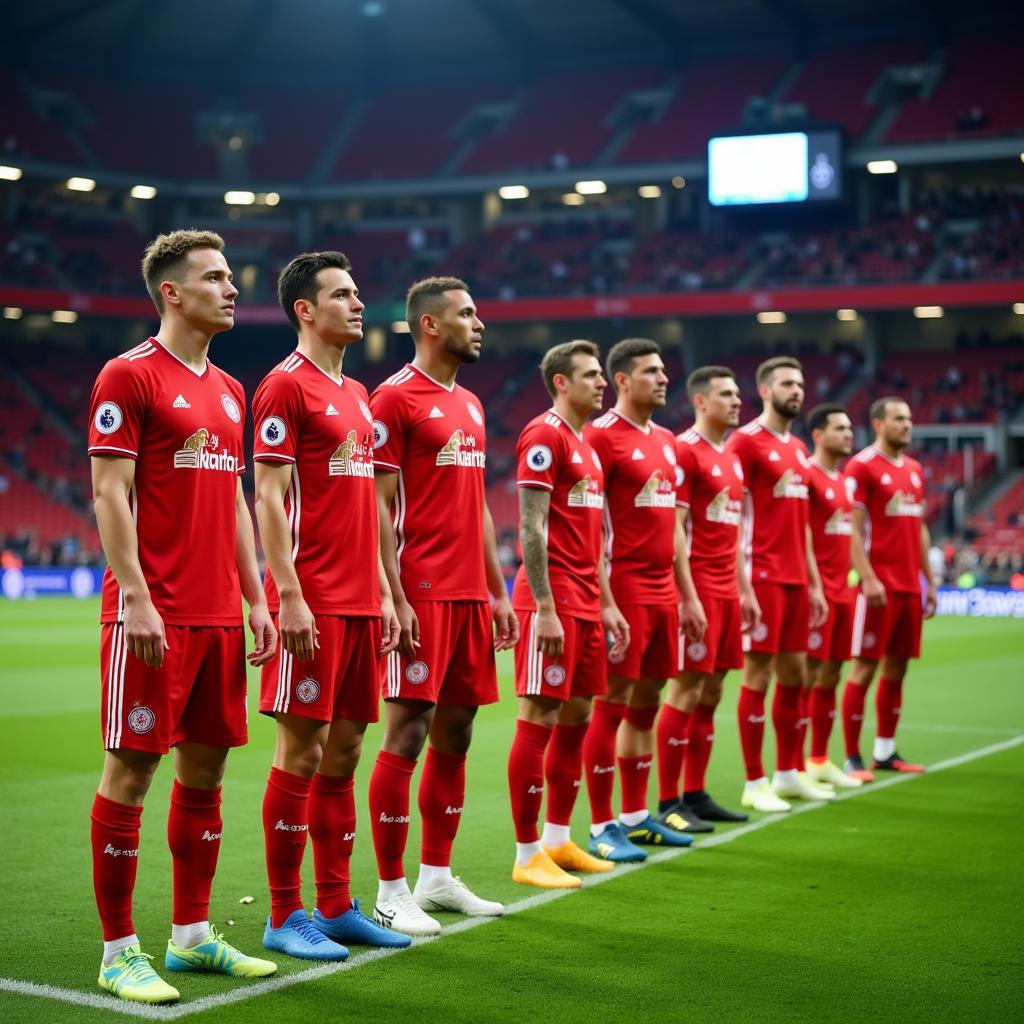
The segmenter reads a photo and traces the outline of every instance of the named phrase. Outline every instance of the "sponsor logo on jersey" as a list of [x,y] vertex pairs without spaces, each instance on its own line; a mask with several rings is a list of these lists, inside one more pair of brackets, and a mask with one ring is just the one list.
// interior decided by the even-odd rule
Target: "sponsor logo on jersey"
[[216,434],[210,434],[206,428],[201,427],[184,441],[182,447],[173,454],[173,465],[175,469],[196,469],[225,471],[237,474],[240,463],[239,458],[230,454],[224,449],[218,451],[220,437]]
[[472,402],[467,401],[467,409],[471,417],[478,426],[483,426],[484,420],[482,413]]
[[325,411],[325,416],[338,416],[340,415],[338,411],[334,406],[333,403],[329,403]]
[[429,675],[429,669],[426,663],[420,660],[416,660],[408,664],[405,671],[406,679],[412,684],[417,685],[426,681]]
[[222,407],[228,417],[236,424],[241,422],[242,416],[241,411],[236,401],[229,394],[223,393],[220,398]]
[[838,536],[848,536],[852,535],[852,519],[846,510],[836,510],[825,523],[824,530],[825,535]]
[[137,858],[139,854],[139,848],[126,849],[116,848],[111,844],[108,843],[105,847],[103,853],[114,858],[123,857],[133,857]]
[[571,487],[568,493],[567,503],[569,507],[584,507],[598,509],[604,509],[604,495],[600,492],[598,482],[588,474]]
[[443,418],[445,414],[436,405],[431,408],[428,418],[434,419],[437,418]]
[[183,395],[179,393],[172,403],[172,408],[179,409],[190,409],[191,405],[184,397]]
[[212,833],[205,829],[203,834],[201,837],[201,841],[206,841],[211,842],[220,841],[222,838],[222,833]]
[[686,650],[686,656],[695,662],[703,661],[707,654],[707,647],[702,641],[693,641],[688,644]]
[[801,482],[801,476],[788,468],[776,482],[773,488],[773,494],[774,498],[797,499],[807,500],[808,496],[808,488],[806,484]]
[[634,448],[634,449],[631,455],[631,460],[636,461],[645,460],[645,454],[638,448]]
[[[536,472],[541,472],[547,469],[552,465],[553,457],[551,450],[548,446],[541,444],[537,444],[532,446],[528,451],[525,459],[527,467]],[[577,461],[578,452],[574,452],[574,457],[573,461]]]
[[381,448],[389,440],[389,431],[385,424],[379,420],[373,420],[372,423],[374,434],[374,446],[375,450]]
[[[353,476],[367,478],[373,478],[374,474],[373,464],[370,458],[370,452],[366,444],[359,442],[355,430],[349,430],[345,440],[337,448],[329,459],[329,475],[333,477],[338,476]],[[357,455],[361,461],[356,461]]]
[[94,419],[94,426],[100,433],[108,435],[117,431],[123,423],[123,415],[119,407],[114,402],[103,402],[97,409]]
[[742,505],[740,500],[730,498],[729,488],[725,487],[712,498],[708,505],[705,513],[707,521],[738,527],[741,521]]
[[560,665],[554,664],[548,666],[544,672],[544,681],[551,686],[560,686],[566,680],[566,670]]
[[308,832],[308,824],[288,824],[279,818],[274,827],[276,831],[281,831],[295,833]]
[[922,502],[917,502],[914,495],[897,490],[887,502],[885,508],[885,515],[893,517],[909,517],[922,518],[924,510]]
[[811,651],[816,651],[822,646],[823,638],[820,632],[816,630],[812,630],[808,635],[808,649]]
[[661,469],[656,469],[634,498],[634,507],[669,508],[675,508],[675,490],[672,482],[664,477]]
[[295,696],[298,701],[305,704],[310,704],[315,702],[321,694],[321,687],[317,680],[311,677],[306,677],[299,682],[295,688]]
[[287,435],[287,429],[285,423],[281,418],[275,416],[271,416],[264,419],[260,428],[260,437],[265,444],[275,447],[283,443]]
[[486,462],[486,454],[482,451],[476,451],[476,438],[472,435],[466,435],[461,429],[457,429],[437,454],[435,462],[436,466],[454,466],[484,469]]
[[137,735],[144,735],[150,732],[154,728],[156,721],[156,715],[149,707],[143,706],[137,706],[130,711],[127,719],[127,723],[130,730]]

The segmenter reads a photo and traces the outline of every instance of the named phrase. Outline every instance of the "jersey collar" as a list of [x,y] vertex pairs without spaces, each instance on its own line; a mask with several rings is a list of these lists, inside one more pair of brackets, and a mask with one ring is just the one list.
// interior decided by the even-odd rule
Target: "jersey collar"
[[653,423],[649,421],[646,428],[637,423],[626,416],[620,411],[616,409],[610,410],[619,418],[639,431],[646,436],[650,436],[653,431]]
[[877,454],[894,466],[900,468],[904,465],[904,460],[902,456],[897,460],[892,458],[885,453],[881,448],[876,445],[872,445]]
[[408,363],[409,368],[415,371],[434,384],[450,393],[454,393],[455,387],[456,386],[454,382],[451,386],[446,385],[438,381],[421,369],[412,363]]
[[296,348],[294,354],[300,358],[312,368],[319,372],[334,384],[339,387],[344,387],[346,379],[343,372],[339,379],[334,378],[311,359]]
[[578,440],[583,441],[584,437],[582,433],[578,433],[565,419],[559,415],[553,407],[549,409],[549,414],[557,418]]
[[169,356],[177,362],[183,367],[198,378],[201,379],[205,377],[209,369],[210,364],[208,358],[202,371],[198,371],[194,368],[186,363],[177,356],[164,344],[153,336],[150,340]]

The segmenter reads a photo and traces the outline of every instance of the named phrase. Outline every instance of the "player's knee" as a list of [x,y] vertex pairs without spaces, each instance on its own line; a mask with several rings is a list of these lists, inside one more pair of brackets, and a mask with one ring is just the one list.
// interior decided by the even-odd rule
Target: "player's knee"
[[628,706],[625,713],[625,720],[637,730],[643,732],[649,732],[653,728],[659,707],[655,704],[641,707]]
[[717,707],[722,700],[723,690],[723,685],[722,680],[708,679],[704,684],[700,692],[700,703],[706,706]]
[[137,752],[130,752],[131,756],[121,757],[119,752],[111,752],[105,762],[100,791],[116,802],[132,805],[141,804],[150,787],[160,760],[160,755],[141,755]]

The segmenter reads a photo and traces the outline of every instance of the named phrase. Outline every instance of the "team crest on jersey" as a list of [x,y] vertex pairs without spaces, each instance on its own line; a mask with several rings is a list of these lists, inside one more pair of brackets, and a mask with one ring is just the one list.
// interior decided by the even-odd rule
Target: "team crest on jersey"
[[838,509],[829,518],[825,524],[824,531],[825,535],[838,536],[848,536],[852,535],[852,518],[846,510]]
[[[529,468],[536,472],[541,472],[547,469],[551,466],[553,459],[551,449],[547,446],[542,444],[538,444],[531,447],[528,452],[526,458],[526,463]],[[574,456],[579,455],[575,451]]]
[[810,468],[810,462],[806,455],[802,449],[798,448],[797,451],[797,458],[801,465],[806,468]]
[[222,393],[220,400],[223,410],[232,422],[236,423],[240,423],[242,418],[240,409],[236,401],[228,394]]
[[663,476],[662,470],[656,469],[635,497],[634,502],[634,507],[675,508],[675,491],[672,482]]
[[685,471],[677,464],[675,468],[675,485],[677,488],[681,487],[685,480]]
[[915,500],[915,495],[897,490],[885,505],[885,515],[893,517],[912,517],[921,518],[923,514],[923,504]]
[[477,425],[482,427],[484,423],[483,415],[477,407],[471,402],[466,401],[467,409],[471,417]]
[[132,709],[129,713],[127,719],[127,723],[130,730],[137,735],[144,735],[150,732],[155,727],[156,719],[155,713],[148,707],[140,705]]
[[266,444],[275,447],[283,443],[287,435],[287,429],[283,420],[279,417],[273,416],[269,416],[263,420],[260,429],[260,436],[262,441]]
[[486,453],[476,450],[476,441],[475,436],[466,434],[460,429],[456,429],[447,443],[441,448],[436,457],[435,464],[439,466],[456,466],[474,468],[485,468],[486,460]]
[[379,420],[373,420],[372,423],[374,434],[374,449],[378,449],[386,444],[389,438],[389,431],[385,424]]
[[566,672],[565,668],[557,664],[552,664],[547,667],[544,672],[544,681],[549,685],[555,687],[562,685],[566,678]]
[[597,480],[587,474],[569,489],[567,503],[569,507],[581,507],[603,509],[604,505],[604,495],[600,492]]
[[754,628],[751,634],[751,638],[756,642],[762,642],[767,638],[769,631],[768,625],[762,622],[758,626]]
[[667,444],[663,446],[663,454],[667,462],[671,465],[676,465],[676,455],[674,450],[671,445]]
[[919,488],[923,485],[920,477],[916,471],[912,471],[910,475],[911,482],[915,487]]
[[123,422],[123,415],[119,407],[115,403],[107,401],[101,404],[97,409],[94,420],[94,426],[101,433],[107,435],[114,433],[120,428]]
[[359,409],[367,422],[372,424],[373,420],[371,412],[367,404],[361,399],[358,402]]
[[[353,429],[348,431],[346,438],[337,448],[331,456],[329,462],[329,476],[354,476],[366,478],[374,478],[373,460],[369,460],[370,453],[366,444],[359,442],[355,429]],[[356,461],[356,456],[360,456],[360,461]]]
[[706,517],[708,521],[736,527],[740,526],[742,506],[741,501],[731,498],[728,486],[716,494],[707,506]]
[[773,496],[777,498],[808,499],[808,488],[806,484],[801,482],[801,476],[788,468],[777,481],[773,488]]
[[857,489],[857,483],[856,479],[848,475],[845,479],[845,485],[848,498],[852,501]]
[[416,685],[421,684],[426,681],[429,675],[429,669],[426,663],[420,660],[416,660],[408,664],[405,671],[405,676],[409,683]]
[[863,634],[862,641],[862,647],[871,648],[875,646],[876,640],[876,635],[872,632],[867,632]]
[[312,704],[320,697],[321,688],[317,680],[311,677],[306,677],[299,682],[295,688],[295,696],[298,701],[305,704]]
[[174,469],[203,469],[225,471],[237,474],[240,460],[223,449],[219,451],[219,436],[208,431],[204,426],[184,440],[181,448],[174,453],[173,462]]
[[808,647],[809,651],[815,651],[821,648],[823,640],[821,633],[816,630],[812,630],[808,635]]
[[692,641],[687,645],[686,654],[689,659],[694,662],[700,662],[707,656],[707,647],[702,641]]

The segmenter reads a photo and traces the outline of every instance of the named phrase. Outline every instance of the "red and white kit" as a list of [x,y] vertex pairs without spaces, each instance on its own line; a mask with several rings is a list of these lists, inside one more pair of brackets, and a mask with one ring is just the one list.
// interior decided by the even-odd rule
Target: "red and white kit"
[[[341,717],[364,722],[378,720],[380,613],[377,552],[378,524],[374,479],[372,418],[364,386],[351,378],[333,379],[300,352],[294,352],[266,376],[254,396],[255,461],[293,466],[285,506],[291,532],[292,554],[302,593],[320,632],[313,662],[296,663],[294,657],[279,646],[273,659],[262,668],[260,710],[265,713],[292,713],[328,722]],[[268,568],[264,581],[269,608],[276,618],[281,603],[272,573]]]
[[673,570],[676,487],[675,437],[666,429],[650,422],[644,429],[616,411],[607,412],[585,428],[584,435],[602,462],[605,479],[605,507],[604,514],[605,562],[615,602],[631,627],[631,642],[625,653],[608,662],[608,671],[627,679],[664,679],[676,672],[678,636],[678,604]]
[[105,749],[128,748],[162,753],[185,739],[218,746],[242,745],[246,740],[244,649],[240,585],[235,561],[237,476],[244,470],[243,445],[244,392],[240,383],[209,362],[199,374],[152,338],[107,363],[95,382],[91,399],[89,455],[134,459],[135,477],[129,500],[137,529],[139,561],[154,605],[165,625],[169,647],[162,668],[150,669],[127,651],[123,630],[124,599],[109,565],[104,575],[101,612],[102,730]]
[[852,484],[842,472],[832,472],[812,461],[809,483],[809,514],[814,551],[828,607],[828,617],[825,622],[810,631],[808,637],[808,654],[814,659],[844,661],[850,657],[853,615],[853,592],[849,584],[850,558],[850,539],[852,532],[852,505],[849,495]]

